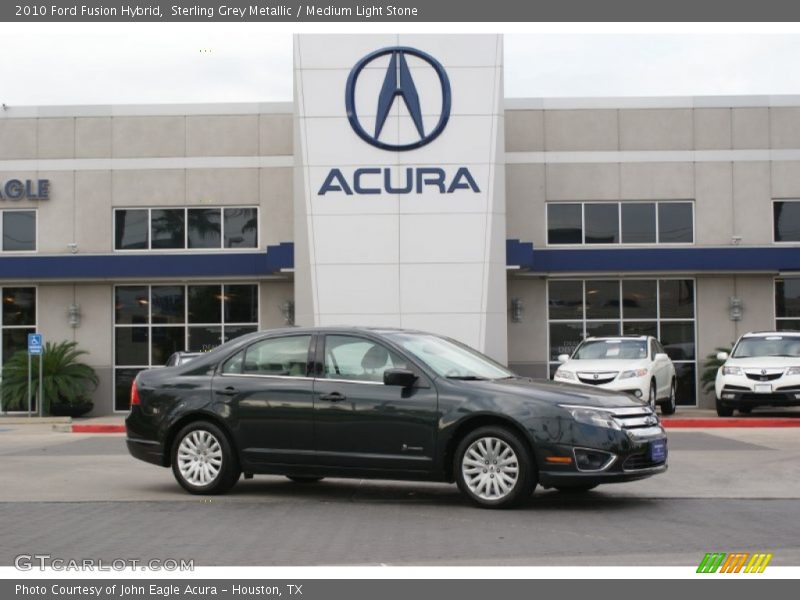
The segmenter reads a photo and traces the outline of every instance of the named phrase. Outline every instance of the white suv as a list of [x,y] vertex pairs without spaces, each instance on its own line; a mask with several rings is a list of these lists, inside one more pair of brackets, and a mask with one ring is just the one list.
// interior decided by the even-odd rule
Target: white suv
[[676,375],[674,365],[657,339],[650,336],[623,336],[619,337],[590,337],[580,343],[571,356],[564,354],[557,357],[561,363],[554,376],[554,381],[598,386],[609,389],[627,392],[647,400],[653,409],[659,404],[662,414],[673,414],[676,409]]
[[800,332],[756,332],[746,334],[739,338],[730,355],[724,352],[718,353],[717,358],[725,361],[722,367],[718,370],[715,383],[716,407],[719,416],[731,416],[735,408],[744,413],[749,413],[755,406],[800,406]]

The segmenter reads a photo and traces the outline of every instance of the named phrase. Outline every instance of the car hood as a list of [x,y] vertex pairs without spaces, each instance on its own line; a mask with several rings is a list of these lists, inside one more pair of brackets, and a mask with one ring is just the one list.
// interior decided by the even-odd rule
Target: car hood
[[788,357],[766,356],[760,357],[736,358],[729,358],[724,365],[729,366],[734,366],[744,368],[783,368],[793,366],[800,366],[800,357]]
[[638,407],[643,406],[647,403],[626,393],[589,386],[518,377],[510,379],[479,381],[468,381],[463,383],[470,385],[471,389],[484,391],[489,395],[517,396],[521,399],[527,399],[554,404],[578,405],[605,408]]
[[606,372],[629,370],[643,368],[647,368],[648,364],[647,360],[637,359],[597,359],[593,360],[587,359],[574,359],[568,361],[562,365],[565,369],[573,371]]

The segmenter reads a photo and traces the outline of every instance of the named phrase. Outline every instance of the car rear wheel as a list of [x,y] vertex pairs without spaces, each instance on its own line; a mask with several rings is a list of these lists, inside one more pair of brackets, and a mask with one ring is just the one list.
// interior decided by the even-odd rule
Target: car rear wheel
[[663,415],[673,415],[676,411],[676,382],[674,378],[671,384],[670,393],[668,398],[661,406],[661,411]]
[[718,398],[716,401],[716,411],[719,417],[732,417],[734,409],[723,405]]
[[304,484],[311,483],[315,483],[321,481],[324,477],[309,476],[305,476],[287,475],[288,479],[296,483]]
[[463,438],[456,449],[454,469],[458,486],[462,493],[476,505],[487,508],[507,508],[513,506],[531,494],[536,484],[536,470],[528,449],[522,440],[510,430],[500,426],[487,426],[472,431]]
[[189,424],[180,430],[175,439],[172,451],[172,468],[174,476],[180,485],[190,493],[204,495],[221,494],[230,490],[237,481],[241,473],[236,457],[226,435],[218,426],[206,421],[198,421]]

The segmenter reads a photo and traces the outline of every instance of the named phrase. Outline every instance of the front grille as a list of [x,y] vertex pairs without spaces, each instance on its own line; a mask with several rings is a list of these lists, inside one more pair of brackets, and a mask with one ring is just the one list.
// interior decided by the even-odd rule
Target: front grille
[[596,373],[586,372],[578,372],[577,376],[580,381],[585,384],[600,385],[613,381],[617,377],[617,372],[600,372]]
[[747,391],[751,389],[749,387],[730,384],[727,384],[723,387],[723,391],[729,390],[732,391]]
[[665,464],[666,460],[657,461],[653,461],[647,453],[633,455],[627,458],[623,464],[623,469],[629,471],[645,469],[657,467]]
[[748,379],[761,382],[772,381],[778,379],[782,376],[782,371],[777,373],[769,373],[765,374],[757,373],[745,373]]
[[620,424],[623,429],[628,430],[646,429],[658,426],[659,422],[658,418],[649,406],[644,405],[640,407],[611,409],[615,420]]

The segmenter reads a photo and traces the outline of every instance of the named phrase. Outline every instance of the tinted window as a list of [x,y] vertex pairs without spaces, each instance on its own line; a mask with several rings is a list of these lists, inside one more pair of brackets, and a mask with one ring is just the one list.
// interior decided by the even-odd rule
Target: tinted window
[[2,354],[4,363],[8,361],[16,352],[27,352],[27,335],[35,332],[34,328],[12,328],[10,329],[3,329],[2,334]]
[[32,251],[36,249],[36,211],[3,211],[3,232],[2,249],[6,251]]
[[582,208],[580,204],[570,204],[552,203],[548,205],[547,213],[548,223],[548,244],[582,244]]
[[115,249],[146,249],[148,246],[148,210],[125,210],[115,210]]
[[622,298],[623,316],[626,319],[653,319],[657,318],[657,284],[655,280],[623,280],[622,285],[623,300]]
[[666,352],[672,360],[678,361],[689,360],[694,360],[695,356],[694,329],[694,321],[686,322],[661,322],[661,329],[660,338]]
[[132,365],[139,366],[144,366],[149,364],[149,329],[146,327],[117,327],[115,330],[115,365],[124,366]]
[[659,243],[693,243],[693,230],[692,203],[688,202],[662,202],[658,204],[658,217]]
[[225,317],[225,322],[230,323],[248,323],[257,322],[258,290],[256,285],[224,285]]
[[550,360],[556,361],[560,354],[571,354],[583,339],[583,323],[567,323],[551,322],[549,326],[550,340]]
[[131,385],[136,376],[142,369],[136,369],[125,368],[121,369],[115,369],[115,379],[114,383],[115,389],[115,401],[114,405],[116,411],[125,410],[129,408]]
[[191,326],[187,328],[189,337],[188,348],[188,352],[206,352],[218,346],[222,343],[222,326]]
[[775,292],[776,312],[776,317],[800,317],[800,278],[792,278],[788,279],[780,279],[776,280]]
[[583,319],[583,283],[580,281],[565,281],[551,280],[548,286],[549,302],[549,319]]
[[147,324],[149,317],[149,307],[148,290],[147,286],[118,286],[115,290],[115,322],[118,324]]
[[793,242],[800,241],[800,202],[796,201],[787,202],[774,202],[773,206],[774,216],[774,233],[775,241],[784,242],[791,241]]
[[633,202],[631,203],[623,203],[621,207],[622,229],[622,242],[635,244],[656,243],[656,224],[655,203],[645,203]]
[[161,365],[165,364],[171,355],[176,352],[185,350],[185,328],[173,326],[171,327],[153,327],[151,330],[151,364],[157,365]]
[[584,235],[585,243],[590,244],[596,244],[619,243],[619,212],[618,204],[584,204],[585,215],[584,222],[585,231]]
[[151,291],[152,313],[151,317],[154,324],[184,323],[185,303],[184,286],[152,286]]
[[185,209],[153,209],[151,212],[151,247],[155,249],[176,249],[185,247]]
[[623,322],[622,331],[622,335],[645,335],[654,336],[658,335],[658,330],[657,321],[653,320],[654,321],[627,321]]
[[242,208],[230,209],[225,208],[224,211],[224,224],[225,248],[253,248],[257,246],[257,210],[253,208],[247,209]]
[[221,245],[221,226],[220,209],[188,209],[188,248],[219,248]]
[[619,322],[602,322],[595,321],[586,323],[586,337],[603,337],[616,336],[620,335],[620,326]]
[[188,287],[188,323],[216,323],[220,321],[222,314],[221,310],[222,302],[222,289],[220,285],[194,285]]
[[324,359],[324,377],[329,378],[362,381],[383,382],[383,374],[385,370],[392,368],[408,368],[407,362],[384,346],[370,340],[355,337],[330,335],[326,337]]
[[306,376],[307,370],[309,343],[312,336],[290,336],[292,337],[273,338],[257,342],[246,349],[243,373],[248,374],[287,376],[301,377]]
[[593,319],[620,318],[620,289],[618,280],[598,281],[586,280],[586,319]]
[[31,287],[6,287],[2,289],[3,301],[3,325],[35,325],[36,321],[36,289]]
[[[660,280],[660,310],[661,318],[694,318],[694,282],[691,280]],[[663,335],[660,339],[664,342]]]

